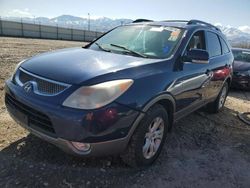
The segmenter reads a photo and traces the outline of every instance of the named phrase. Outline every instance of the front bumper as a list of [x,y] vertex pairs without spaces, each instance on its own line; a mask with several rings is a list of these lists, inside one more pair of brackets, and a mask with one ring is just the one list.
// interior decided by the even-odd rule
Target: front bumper
[[[5,87],[6,95],[5,100],[7,108],[10,114],[21,126],[25,128],[33,134],[59,147],[65,151],[73,154],[82,155],[106,155],[120,153],[126,148],[130,136],[128,134],[135,120],[139,114],[139,112],[121,104],[113,103],[101,109],[89,111],[85,110],[78,110],[64,107],[60,105],[56,105],[47,101],[45,96],[42,98],[32,93],[26,93],[21,87],[14,84],[9,80],[8,80]],[[83,152],[76,149],[71,143],[71,141],[85,143],[90,143],[90,150]],[[111,117],[108,112],[113,111],[114,112]]]
[[30,133],[58,147],[64,151],[70,154],[78,156],[99,156],[112,155],[121,153],[125,150],[127,145],[129,141],[129,137],[128,136],[124,138],[103,142],[94,143],[90,143],[90,149],[87,151],[81,151],[74,147],[70,141],[60,138],[54,138],[42,133],[27,126],[23,125],[21,126],[25,128],[30,132]]

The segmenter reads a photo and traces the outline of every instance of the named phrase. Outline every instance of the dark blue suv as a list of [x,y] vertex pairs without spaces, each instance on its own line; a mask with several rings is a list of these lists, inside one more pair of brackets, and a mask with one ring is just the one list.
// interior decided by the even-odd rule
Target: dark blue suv
[[84,47],[65,49],[39,55],[21,62],[17,67],[11,79],[7,80],[5,89],[6,93],[5,98],[6,106],[11,116],[22,126],[35,135],[56,145],[66,151],[79,156],[89,156],[119,154],[126,163],[132,166],[143,166],[151,164],[159,155],[174,122],[205,105],[210,112],[217,112],[222,109],[226,99],[232,76],[232,64],[234,60],[230,47],[226,39],[219,29],[212,25],[198,20],[184,21],[179,20],[155,22],[148,20],[137,20],[133,23],[118,27],[108,32],[96,40]]

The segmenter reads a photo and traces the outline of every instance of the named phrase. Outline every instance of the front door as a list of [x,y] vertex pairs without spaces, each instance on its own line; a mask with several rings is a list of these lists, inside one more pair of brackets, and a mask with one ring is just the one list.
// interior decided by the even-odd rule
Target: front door
[[[178,114],[183,114],[180,116],[184,116],[188,112],[193,111],[191,110],[196,109],[204,103],[206,99],[206,91],[212,76],[208,69],[208,64],[197,64],[190,62],[183,62],[183,70],[178,72],[178,79],[173,83],[171,93],[175,94],[176,102],[176,110]],[[206,50],[205,35],[205,31],[199,31],[194,33],[187,46],[185,50],[185,54],[188,50],[195,49],[201,49]]]

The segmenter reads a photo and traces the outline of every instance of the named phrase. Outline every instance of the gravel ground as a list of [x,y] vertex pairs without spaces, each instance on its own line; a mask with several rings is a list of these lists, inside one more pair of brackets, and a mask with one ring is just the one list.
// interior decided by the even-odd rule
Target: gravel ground
[[228,187],[250,187],[250,127],[238,120],[237,115],[238,112],[250,112],[250,92],[234,91],[230,92],[224,110],[218,114],[211,115],[202,110],[193,113],[175,124],[171,135],[169,144],[164,147],[160,157],[154,165],[145,169],[132,169],[127,167],[123,164],[118,156],[98,158],[88,158],[82,159],[76,158],[62,152],[54,146],[43,141],[31,135],[12,120],[8,114],[3,102],[3,92],[4,80],[10,76],[16,64],[23,59],[42,52],[65,47],[81,46],[84,43],[76,42],[31,39],[24,39],[0,37],[0,140],[0,187],[95,187]]

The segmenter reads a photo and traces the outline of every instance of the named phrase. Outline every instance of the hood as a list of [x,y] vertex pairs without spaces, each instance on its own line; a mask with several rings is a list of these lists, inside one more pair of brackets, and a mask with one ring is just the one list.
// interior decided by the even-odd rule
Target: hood
[[79,84],[89,79],[105,74],[118,71],[124,69],[131,68],[137,66],[155,62],[160,60],[154,59],[148,59],[126,55],[117,54],[101,51],[96,51],[79,47],[77,48],[70,48],[42,54],[29,59],[22,64],[21,67],[30,72],[37,75],[53,80],[71,84]]
[[235,61],[234,60],[234,64],[233,68],[235,72],[240,71],[245,71],[250,70],[250,62]]

